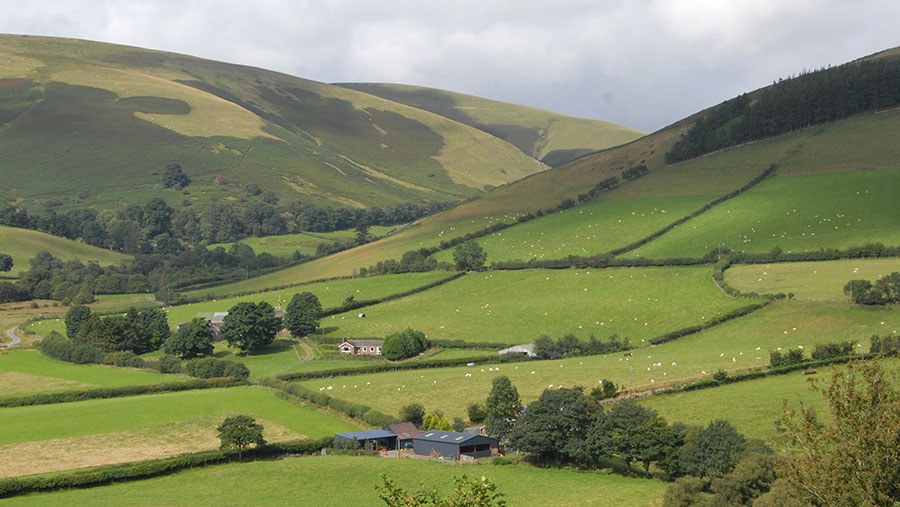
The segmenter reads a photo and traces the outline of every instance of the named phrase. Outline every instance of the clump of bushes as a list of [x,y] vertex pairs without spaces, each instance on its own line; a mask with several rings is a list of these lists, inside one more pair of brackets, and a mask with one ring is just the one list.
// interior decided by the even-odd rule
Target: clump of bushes
[[534,345],[534,354],[543,359],[556,359],[568,357],[604,354],[630,348],[630,342],[628,338],[620,340],[617,335],[611,335],[606,343],[592,336],[586,341],[580,340],[572,334],[568,334],[555,340],[544,334],[536,339]]
[[184,362],[182,366],[184,373],[199,378],[213,378],[232,377],[236,380],[246,380],[249,376],[250,372],[246,365],[237,361],[230,361],[213,358],[203,358],[199,359],[194,359]]
[[130,351],[109,352],[104,358],[102,363],[106,364],[121,367],[145,368],[145,363],[143,359]]
[[429,343],[423,332],[408,328],[400,333],[395,333],[386,337],[381,350],[384,357],[390,360],[394,360],[403,359],[415,356],[425,351],[429,347]]
[[871,339],[870,353],[875,354],[882,354],[888,356],[897,356],[900,349],[900,336],[892,335],[894,336],[886,336],[883,338],[877,335],[873,335]]
[[44,339],[37,343],[37,347],[41,352],[50,357],[64,361],[79,364],[86,364],[99,363],[103,362],[105,356],[104,352],[90,345],[74,342],[64,337],[56,331],[51,331]]

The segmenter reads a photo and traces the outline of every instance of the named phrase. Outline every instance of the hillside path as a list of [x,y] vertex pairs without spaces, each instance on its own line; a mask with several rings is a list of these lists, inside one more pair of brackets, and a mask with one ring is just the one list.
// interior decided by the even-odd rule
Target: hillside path
[[298,343],[303,350],[305,355],[301,360],[305,361],[313,359],[315,356],[313,349],[305,342],[303,340],[299,340]]
[[18,344],[21,342],[20,338],[16,335],[17,325],[7,330],[7,336],[12,339],[11,343],[5,344],[0,346],[9,348]]

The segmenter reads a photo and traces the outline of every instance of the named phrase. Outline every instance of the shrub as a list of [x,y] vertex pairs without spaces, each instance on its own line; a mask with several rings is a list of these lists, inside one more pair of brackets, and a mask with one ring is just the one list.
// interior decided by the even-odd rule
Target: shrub
[[233,377],[237,380],[246,380],[250,373],[248,368],[243,363],[236,361],[231,361],[214,358],[202,358],[187,361],[182,366],[185,373],[191,376],[208,379],[212,378]]
[[727,372],[723,369],[718,369],[713,375],[714,380],[718,382],[723,382],[727,380],[728,376]]
[[104,358],[103,363],[120,367],[124,367],[143,368],[145,365],[143,359],[130,351],[109,352]]
[[469,419],[472,423],[482,423],[487,416],[487,409],[483,403],[475,402],[471,402],[467,407],[467,412]]
[[425,414],[425,410],[422,404],[418,403],[412,403],[400,407],[399,416],[402,421],[410,422],[417,427],[421,427],[422,426]]
[[424,351],[428,348],[428,342],[424,334],[420,331],[408,328],[400,333],[395,333],[390,335],[385,338],[382,348],[382,355],[389,360],[397,360],[412,357]]

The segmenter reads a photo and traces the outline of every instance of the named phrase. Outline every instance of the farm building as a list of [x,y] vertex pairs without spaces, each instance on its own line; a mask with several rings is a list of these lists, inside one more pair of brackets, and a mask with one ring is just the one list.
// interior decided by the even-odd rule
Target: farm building
[[383,450],[393,450],[397,448],[397,434],[383,429],[370,430],[336,434],[334,439],[335,447],[351,447],[356,446],[367,449]]
[[429,430],[413,438],[413,446],[415,454],[425,456],[432,456],[436,455],[458,459],[462,456],[474,458],[490,457],[498,452],[498,439],[474,434],[435,430]]
[[502,355],[512,353],[517,353],[524,354],[530,357],[536,357],[534,350],[534,343],[517,345],[498,351],[498,354]]
[[389,424],[383,427],[385,430],[396,434],[398,439],[397,446],[398,449],[413,449],[413,439],[423,433],[410,422],[403,422],[401,423]]
[[381,348],[383,344],[383,340],[374,340],[344,340],[339,346],[339,350],[343,353],[355,355],[365,354],[372,355],[381,355]]

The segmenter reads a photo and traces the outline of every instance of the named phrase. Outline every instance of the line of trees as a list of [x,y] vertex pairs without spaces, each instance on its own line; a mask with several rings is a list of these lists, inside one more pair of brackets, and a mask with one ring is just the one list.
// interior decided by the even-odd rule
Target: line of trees
[[555,340],[544,334],[534,341],[534,354],[543,359],[557,359],[569,357],[604,354],[629,349],[631,341],[627,338],[619,339],[618,335],[612,335],[604,342],[591,335],[588,340],[579,340],[574,334],[568,334]]
[[855,280],[851,280],[844,286],[843,290],[844,294],[850,295],[853,302],[857,304],[872,305],[882,305],[890,303],[900,303],[900,273],[893,271],[890,275],[884,276],[876,280],[874,284],[870,281],[861,279]]
[[808,72],[779,82],[761,91],[752,98],[745,94],[725,102],[697,120],[691,128],[665,156],[667,163],[674,163],[749,141],[761,139],[867,112],[900,106],[900,61],[896,58],[879,58]]

